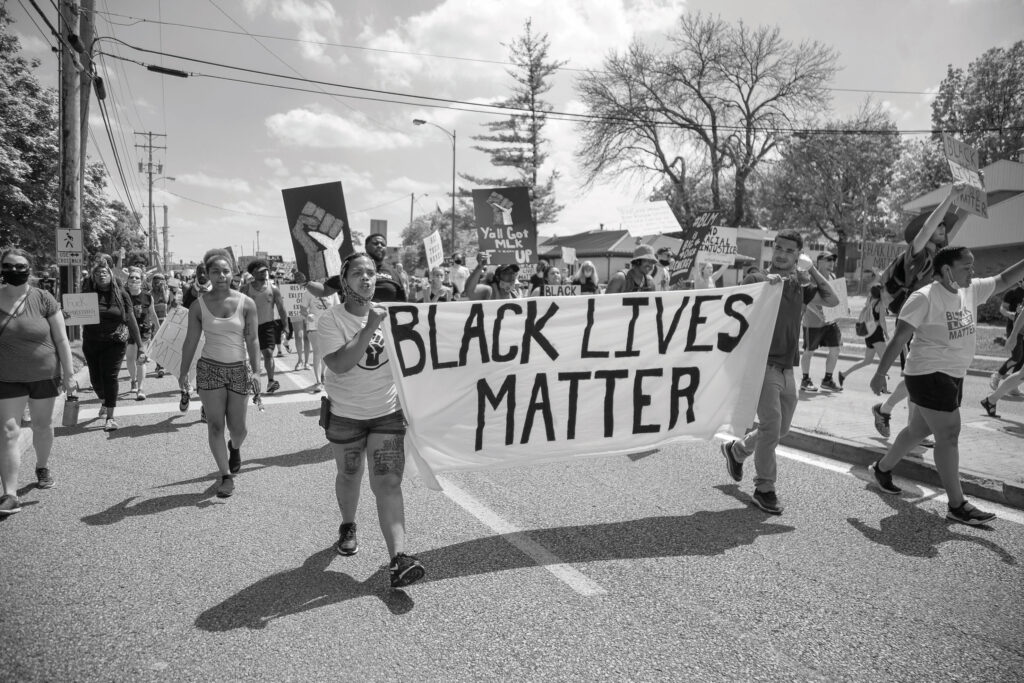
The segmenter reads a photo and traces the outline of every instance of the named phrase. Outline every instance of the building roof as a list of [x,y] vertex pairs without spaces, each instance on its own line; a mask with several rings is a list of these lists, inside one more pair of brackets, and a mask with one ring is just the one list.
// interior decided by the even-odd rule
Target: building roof
[[558,257],[561,253],[559,248],[563,246],[575,249],[577,258],[585,258],[589,256],[631,255],[636,244],[626,230],[591,230],[576,234],[550,238],[537,246],[540,258]]

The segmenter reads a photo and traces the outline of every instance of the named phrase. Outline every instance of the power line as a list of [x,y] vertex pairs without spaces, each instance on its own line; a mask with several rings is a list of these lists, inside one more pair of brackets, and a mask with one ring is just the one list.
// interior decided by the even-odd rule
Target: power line
[[165,189],[163,192],[170,195],[186,201],[227,212],[243,215],[264,218],[270,218],[284,220],[287,218],[281,215],[272,215],[241,211],[201,201],[172,192]]
[[[108,15],[133,20],[129,23],[118,23],[107,19],[108,23],[129,27],[144,23],[161,23],[168,26],[233,35],[238,35],[326,47],[332,47],[369,52],[478,63],[509,67],[517,67],[515,63],[506,61],[431,53],[398,50],[326,41],[321,41],[266,34],[259,34],[246,31],[234,31],[199,25],[171,22],[165,22],[109,12],[97,12]],[[919,95],[932,95],[932,92],[921,91],[828,87],[827,90],[838,92]],[[604,71],[562,66],[555,69],[559,71],[565,71],[578,73],[601,72]]]
[[40,27],[32,13],[28,9],[21,0],[18,0],[19,5],[21,6],[26,15],[37,29],[46,44],[50,47],[51,51],[56,51],[57,49],[55,45],[51,43],[49,37],[44,30]]

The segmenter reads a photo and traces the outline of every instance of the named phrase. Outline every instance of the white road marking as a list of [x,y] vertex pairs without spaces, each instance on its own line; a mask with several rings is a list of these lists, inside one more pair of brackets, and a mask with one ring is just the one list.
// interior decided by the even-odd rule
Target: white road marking
[[442,484],[445,495],[481,522],[529,557],[579,594],[588,597],[605,594],[606,590],[580,572],[567,564],[544,547],[529,538],[528,534],[509,523],[473,497],[445,478],[437,477]]
[[[169,402],[163,401],[157,402],[150,400],[138,402],[130,398],[119,399],[115,413],[117,417],[144,415],[154,415],[166,413],[177,413],[179,409],[178,401]],[[263,395],[263,403],[268,409],[277,404],[293,403],[314,402],[319,400],[320,394],[299,394]],[[84,421],[96,416],[100,405],[98,401],[83,404],[81,408],[80,421]],[[197,397],[193,395],[187,412],[199,412],[201,403]]]

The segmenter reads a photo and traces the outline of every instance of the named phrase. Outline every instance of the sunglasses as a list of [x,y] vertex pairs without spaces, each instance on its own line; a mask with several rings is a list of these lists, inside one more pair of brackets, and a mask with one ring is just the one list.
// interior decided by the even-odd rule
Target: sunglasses
[[18,264],[7,263],[3,263],[1,269],[5,271],[22,272],[26,272],[29,270],[29,266],[26,264],[16,263]]

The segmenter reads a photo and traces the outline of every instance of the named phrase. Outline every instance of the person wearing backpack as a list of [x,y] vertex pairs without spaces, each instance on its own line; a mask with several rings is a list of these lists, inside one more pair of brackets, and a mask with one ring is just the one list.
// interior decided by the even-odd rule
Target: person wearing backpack
[[[934,272],[933,259],[938,250],[948,245],[962,226],[968,215],[966,211],[958,208],[953,212],[948,212],[955,198],[966,183],[958,181],[951,185],[948,194],[930,214],[917,216],[909,222],[904,231],[904,235],[907,246],[904,252],[887,267],[880,278],[882,286],[883,304],[893,314],[898,315],[910,294],[930,283]],[[872,405],[872,415],[875,428],[881,436],[888,438],[891,432],[890,425],[892,411],[898,403],[908,397],[905,383],[901,380],[883,403]],[[901,348],[900,355],[901,369],[906,363],[906,350]]]
[[885,317],[885,311],[882,305],[882,285],[876,284],[870,288],[868,298],[857,322],[856,328],[858,336],[863,337],[866,348],[863,360],[856,362],[845,371],[839,371],[838,376],[840,386],[844,386],[845,380],[854,372],[871,364],[877,354],[880,359],[886,348],[886,342],[889,337]]

